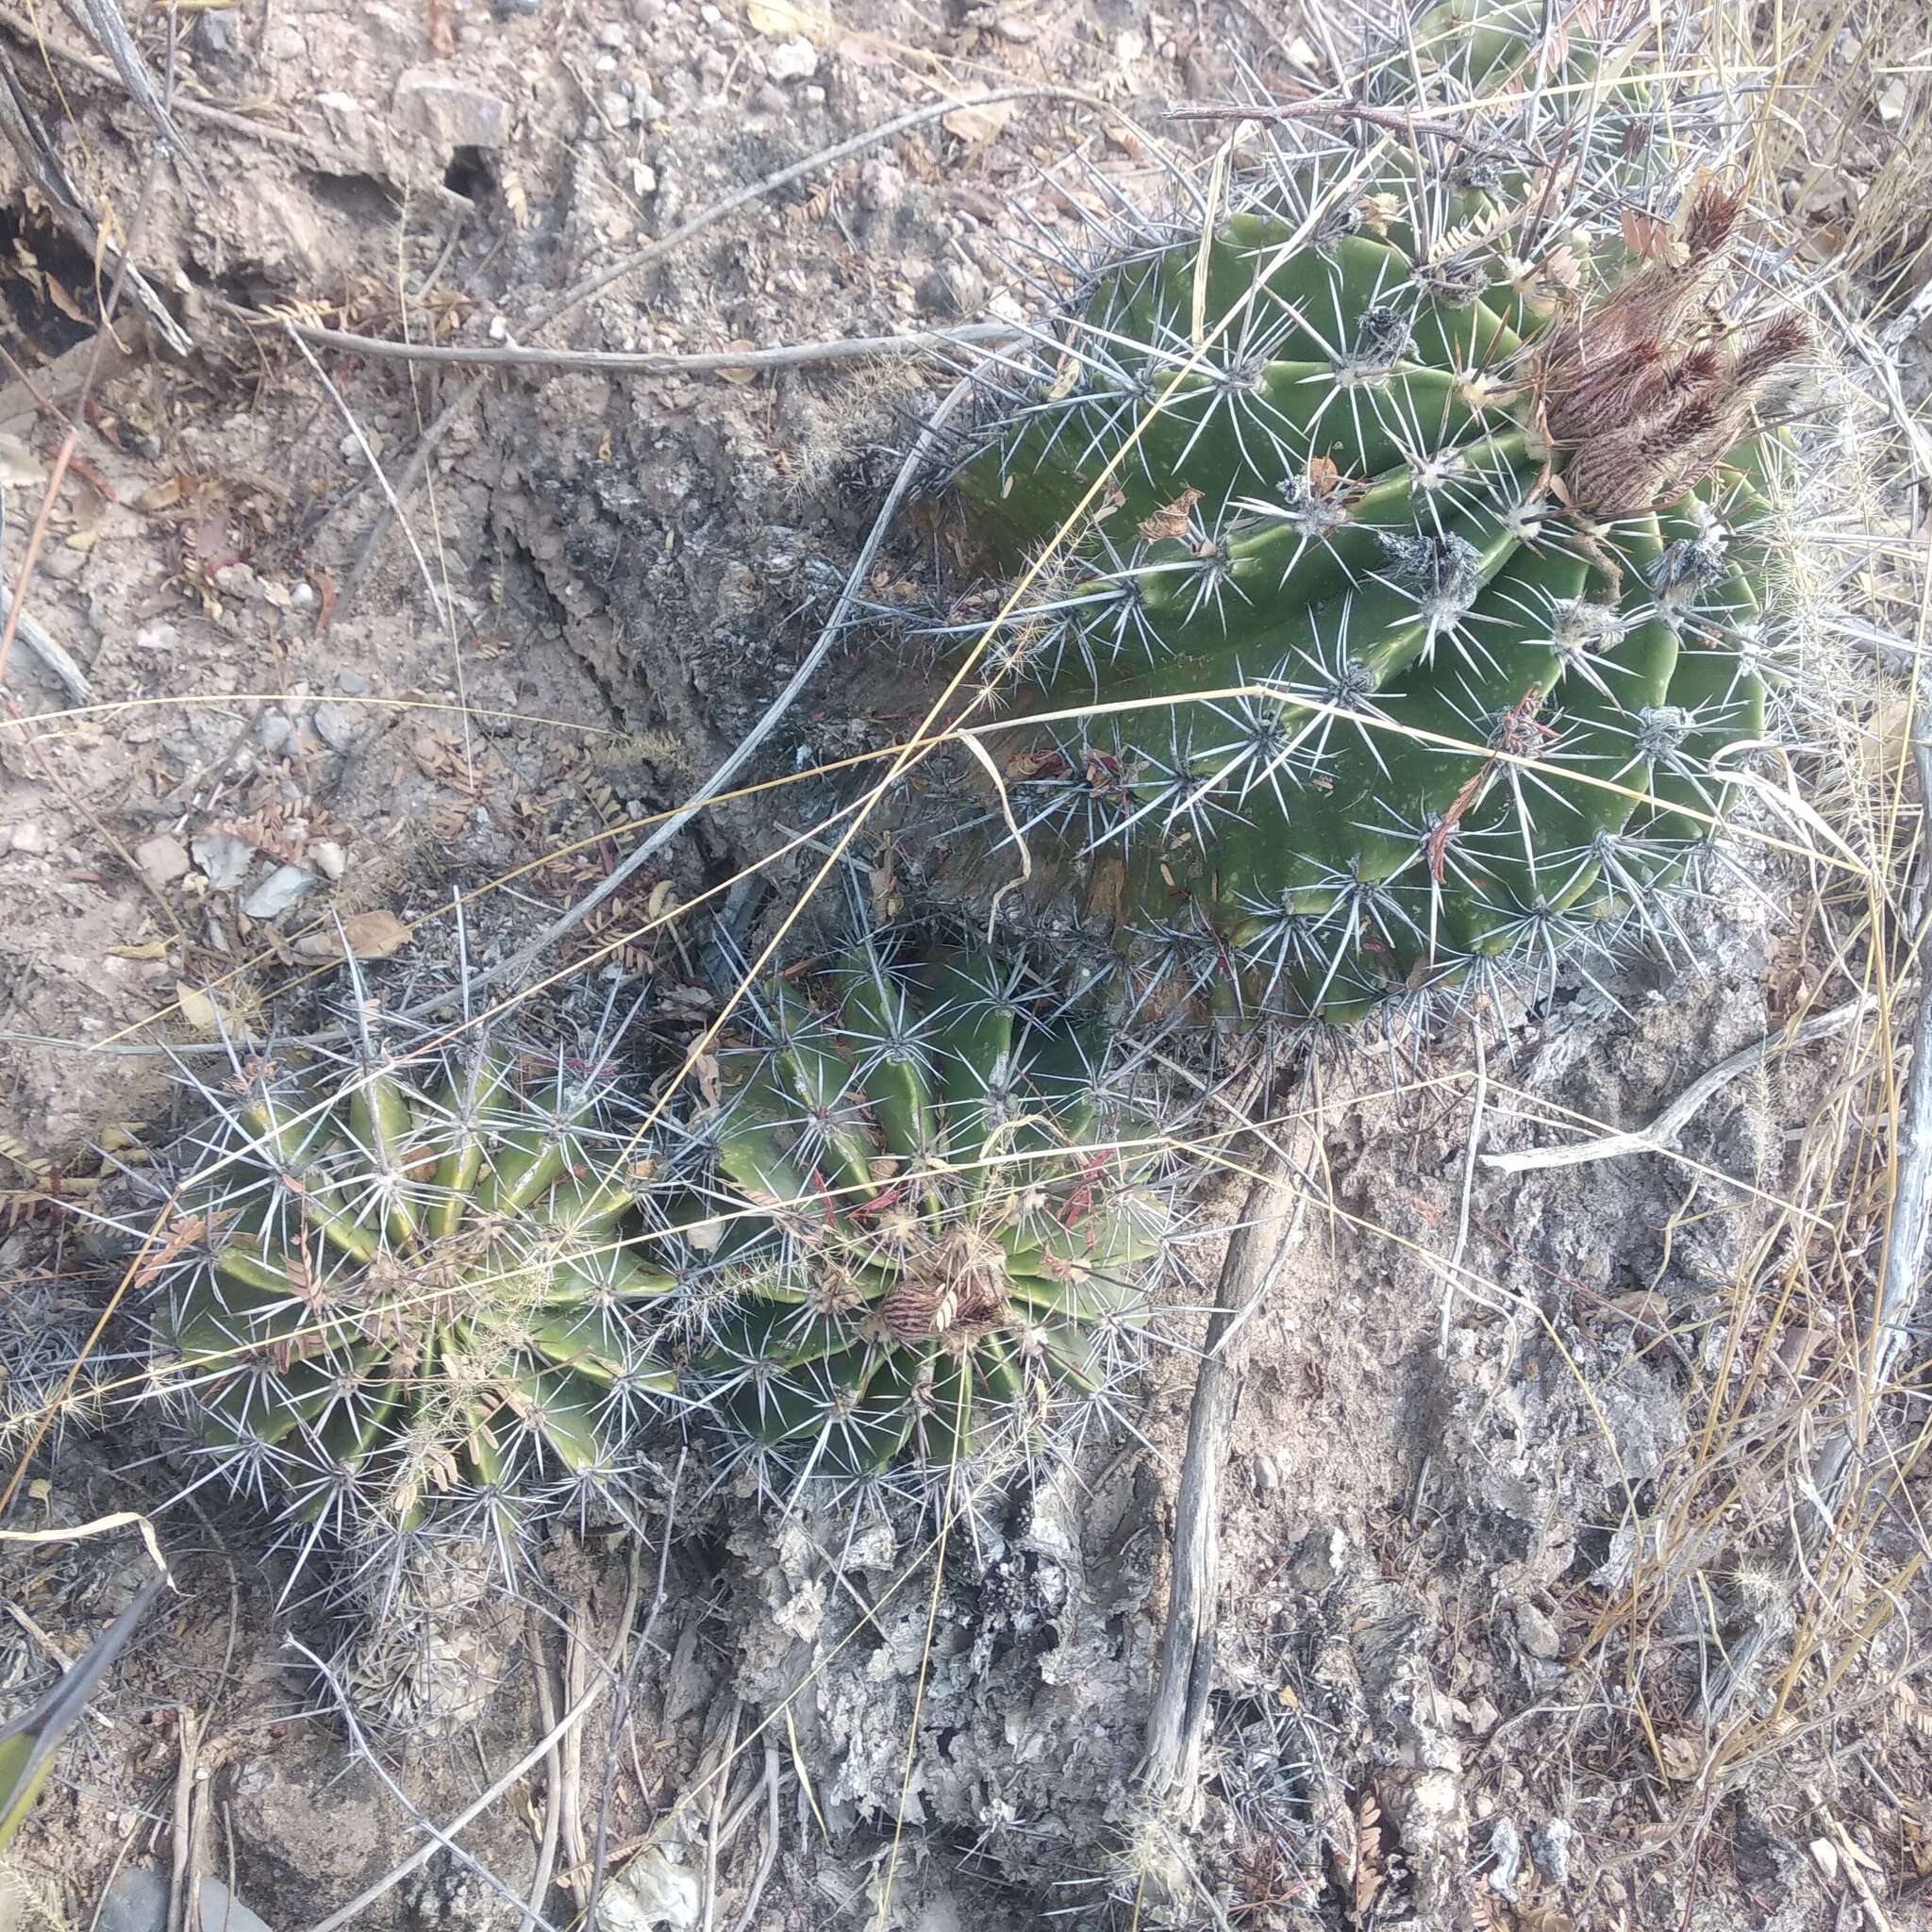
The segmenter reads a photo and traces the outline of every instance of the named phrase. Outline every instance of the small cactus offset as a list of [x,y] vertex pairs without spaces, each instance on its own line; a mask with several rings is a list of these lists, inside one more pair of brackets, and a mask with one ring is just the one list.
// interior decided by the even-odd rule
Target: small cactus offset
[[719,1100],[674,1182],[683,1195],[679,1320],[689,1338],[690,1391],[743,1460],[775,1490],[819,1475],[849,1481],[896,1473],[916,1486],[966,1463],[980,1471],[1056,1449],[1136,1360],[1147,1309],[1141,1281],[1162,1245],[1166,1212],[1149,1134],[1117,1106],[1095,1039],[1051,1009],[1024,973],[974,954],[944,956],[909,974],[891,970],[868,950],[833,973],[825,1006],[780,984],[753,1002],[762,1040],[724,1058]]
[[540,1060],[467,1036],[398,1065],[368,1036],[361,1055],[304,1071],[238,1055],[234,1077],[197,1149],[166,1274],[153,1378],[229,1483],[278,1507],[303,1550],[323,1535],[372,1561],[421,1540],[488,1540],[513,1563],[530,1518],[620,1494],[640,1462],[632,1439],[672,1389],[672,1372],[654,1355],[652,1306],[672,1283],[639,1245],[630,1178],[636,1163],[614,1081],[600,1064],[556,1054]]
[[[966,594],[938,627],[954,643],[988,638],[987,670],[1008,708],[1001,759],[1022,837],[1074,836],[1147,998],[1296,1019],[1352,1020],[1392,994],[1425,992],[1514,962],[1542,974],[1560,953],[1651,908],[1723,820],[1738,749],[1763,736],[1769,671],[1764,604],[1781,442],[1772,423],[1809,343],[1806,326],[1740,273],[1740,199],[1715,169],[1723,150],[1687,155],[1632,42],[1545,39],[1545,8],[1524,0],[1451,0],[1418,16],[1407,51],[1327,118],[1268,123],[1263,161],[1214,175],[1185,220],[1122,225],[1085,264],[1030,358],[1005,358],[953,480],[983,555],[1003,575]],[[1747,282],[1761,312],[1738,313]]]

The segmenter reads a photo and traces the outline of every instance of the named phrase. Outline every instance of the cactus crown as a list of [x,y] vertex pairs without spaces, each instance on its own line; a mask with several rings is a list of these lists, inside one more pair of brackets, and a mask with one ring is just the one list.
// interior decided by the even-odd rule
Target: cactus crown
[[[1746,325],[1734,316],[1740,201],[1712,175],[1692,182],[1633,62],[1576,38],[1553,54],[1540,8],[1510,1],[1428,8],[1407,59],[1379,87],[1402,110],[1351,105],[1334,122],[1274,123],[1265,158],[1182,219],[1115,233],[1078,273],[1033,356],[990,378],[976,438],[953,474],[984,556],[1004,571],[1035,570],[1024,590],[972,592],[940,634],[990,641],[992,670],[1014,695],[1006,757],[1024,831],[1072,830],[1149,993],[1242,1011],[1347,1021],[1391,994],[1453,985],[1499,963],[1546,964],[1680,874],[1724,810],[1724,755],[1763,734],[1766,686],[1760,595],[1778,441],[1758,428],[1809,340],[1791,314]],[[1462,105],[1481,94],[1522,102],[1480,113]],[[1084,713],[1028,727],[1025,713]]]
[[655,1357],[648,1307],[672,1284],[631,1246],[635,1219],[618,1090],[600,1058],[538,1058],[474,1040],[397,1065],[374,1040],[363,1003],[364,1049],[348,1063],[298,1070],[240,1056],[182,1197],[177,1257],[168,1266],[155,1379],[187,1418],[205,1453],[235,1486],[281,1501],[305,1546],[324,1530],[341,1541],[421,1533],[483,1535],[508,1546],[530,1513],[620,1490],[635,1460],[625,1440],[673,1386],[670,1370]]
[[1108,1392],[1134,1357],[1145,1310],[1140,1277],[1159,1248],[1166,1214],[1147,1134],[1121,1108],[1094,1036],[1049,1008],[1042,988],[980,955],[947,955],[903,973],[865,950],[847,959],[824,985],[823,1005],[779,984],[753,1003],[759,1040],[724,1057],[719,1102],[677,1166],[680,1306],[695,1395],[741,1458],[774,1482],[937,1474],[1053,1448]]

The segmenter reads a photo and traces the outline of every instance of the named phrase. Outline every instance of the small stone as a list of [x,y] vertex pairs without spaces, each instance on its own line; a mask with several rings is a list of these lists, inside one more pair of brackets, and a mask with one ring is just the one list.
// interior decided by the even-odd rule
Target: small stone
[[499,18],[508,19],[535,17],[540,11],[541,0],[493,0],[494,10]]
[[169,653],[178,648],[181,641],[179,630],[173,625],[160,620],[137,629],[134,641],[137,648],[157,653]]
[[365,722],[358,708],[325,703],[316,707],[311,717],[316,734],[332,749],[341,753],[351,749],[362,734]]
[[240,58],[242,49],[237,12],[230,8],[218,8],[206,11],[197,18],[190,37],[190,48],[197,59],[208,59],[225,63]]
[[318,882],[314,874],[293,864],[282,864],[241,901],[239,909],[250,919],[266,922],[277,917],[312,891]]
[[1257,1452],[1253,1457],[1252,1474],[1253,1486],[1257,1496],[1264,1499],[1272,1494],[1278,1486],[1279,1478],[1274,1460],[1265,1454]]
[[621,24],[612,22],[604,25],[597,30],[596,41],[601,47],[611,50],[623,49],[628,42],[627,30]]
[[817,73],[818,54],[810,42],[801,36],[775,44],[765,51],[764,58],[767,75],[773,80],[780,84],[809,79]]
[[213,574],[213,581],[216,588],[225,595],[244,599],[258,595],[260,587],[259,580],[252,567],[242,561],[222,565]]
[[623,130],[629,126],[632,119],[633,104],[620,90],[607,90],[600,92],[598,99],[599,111],[606,123],[614,129]]
[[304,58],[308,51],[306,39],[299,30],[290,25],[282,24],[272,27],[264,38],[262,44],[264,53],[270,58],[278,60],[292,60]]
[[346,858],[343,848],[337,841],[319,841],[308,848],[308,856],[325,877],[331,881],[338,881],[344,875]]
[[761,114],[775,115],[785,112],[789,108],[789,99],[779,88],[768,81],[759,86],[753,97],[752,104],[756,110]]
[[158,887],[170,884],[185,876],[192,863],[189,852],[179,840],[166,834],[157,834],[135,846],[134,856],[138,865],[151,883]]
[[858,176],[858,198],[861,208],[873,213],[890,213],[904,201],[907,190],[907,178],[903,171],[889,159],[874,158],[862,164]]
[[826,90],[822,86],[814,84],[802,89],[802,98],[808,106],[824,106],[827,98]]
[[288,749],[293,734],[293,726],[290,719],[280,711],[270,708],[263,713],[256,727],[256,736],[262,746],[271,756],[277,755]]
[[337,673],[334,680],[337,690],[344,694],[360,696],[368,694],[372,689],[372,681],[366,674],[351,668],[344,668]]
[[958,318],[976,312],[986,299],[985,280],[977,269],[965,262],[944,262],[936,267],[917,283],[915,293],[920,308],[929,314],[944,318]]
[[654,167],[641,159],[633,159],[630,170],[632,192],[641,198],[657,192],[659,179]]
[[254,848],[246,841],[229,833],[211,833],[191,840],[192,858],[216,891],[231,891],[240,885],[246,875],[254,857]]
[[499,95],[451,79],[437,69],[420,68],[406,71],[396,81],[394,102],[397,118],[428,140],[441,153],[449,154],[461,147],[491,149],[503,146],[509,138],[514,115],[510,103]]
[[593,63],[593,72],[600,76],[608,77],[616,74],[619,64],[615,55],[607,53],[599,56]]
[[[166,1923],[169,1888],[166,1878],[158,1872],[131,1866],[119,1872],[101,1902],[97,1924],[100,1932],[160,1932]],[[203,1878],[198,1898],[201,1924],[214,1932],[268,1932],[268,1925],[254,1912],[231,1895],[219,1878]]]
[[317,601],[316,591],[310,584],[304,582],[293,586],[290,592],[290,607],[294,609],[305,610],[313,608]]
[[1527,1601],[1520,1601],[1514,1607],[1513,1613],[1518,1641],[1529,1656],[1544,1658],[1556,1658],[1562,1648],[1561,1633],[1553,1620]]
[[44,827],[31,823],[22,823],[12,829],[9,844],[12,851],[31,855],[45,855],[51,848],[51,841]]
[[1540,1874],[1553,1886],[1561,1887],[1569,1882],[1573,1847],[1579,1833],[1570,1822],[1561,1818],[1552,1818],[1532,1834],[1530,1845],[1531,1857]]
[[158,1873],[137,1867],[126,1867],[117,1874],[101,1901],[96,1922],[98,1932],[161,1932],[166,1924],[169,1890],[167,1880]]
[[1507,1899],[1514,1892],[1522,1867],[1523,1851],[1520,1834],[1512,1821],[1506,1817],[1496,1820],[1490,1836],[1488,1882],[1492,1890]]

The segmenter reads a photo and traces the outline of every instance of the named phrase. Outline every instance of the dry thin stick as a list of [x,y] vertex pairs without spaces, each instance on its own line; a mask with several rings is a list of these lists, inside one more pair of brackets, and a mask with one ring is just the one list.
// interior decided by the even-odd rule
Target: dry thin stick
[[[354,438],[364,459],[391,508],[400,514],[400,503],[359,422],[291,323],[283,325],[289,337],[310,368]],[[415,537],[405,521],[404,531],[428,593],[431,608],[446,626],[450,621],[446,606]],[[0,657],[0,666],[4,666],[4,657]]]
[[[650,1642],[653,1629],[667,1599],[668,1561],[687,1447],[680,1447],[669,1491],[653,1598],[641,1629],[637,1634],[614,1702],[607,1740],[597,1820],[592,1870],[582,1913],[583,1932],[597,1932],[597,1912],[606,1874],[608,1851],[608,1817],[615,1778],[618,1743],[630,1709],[638,1669]],[[640,1578],[634,1563],[620,1630],[619,1651],[633,1615]]]
[[844,621],[900,504],[951,414],[971,393],[971,378],[961,378],[933,412],[908,452],[818,639],[772,704],[708,779],[587,894],[509,959],[481,975],[475,985],[484,988],[497,979],[518,975],[621,888],[645,862],[679,834],[711,798],[727,788],[757,749],[770,737],[831,652],[841,634]]
[[1844,1826],[1827,1807],[1821,1792],[1815,1786],[1807,1786],[1805,1794],[1818,1819],[1838,1841],[1840,1868],[1859,1902],[1870,1932],[1891,1932],[1890,1922],[1861,1868],[1867,1857],[1850,1837]]
[[169,1932],[186,1932],[188,1914],[188,1883],[192,1832],[191,1816],[196,1760],[197,1724],[193,1712],[186,1705],[177,1707],[179,1751],[172,1816],[171,1866],[166,1924]]
[[1482,1029],[1482,1014],[1480,1010],[1474,1016],[1471,1032],[1474,1040],[1475,1079],[1469,1131],[1469,1143],[1463,1173],[1457,1237],[1444,1279],[1439,1331],[1439,1348],[1447,1351],[1453,1302],[1458,1285],[1468,1242],[1477,1150],[1481,1138],[1488,1090],[1488,1071]]
[[972,324],[948,331],[922,330],[877,336],[835,339],[738,351],[604,351],[512,346],[410,342],[339,330],[245,310],[237,310],[252,327],[279,327],[309,343],[409,363],[613,373],[705,373],[796,367],[900,355],[935,354],[1013,338],[1023,332],[1005,323]]
[[[319,164],[325,158],[316,141],[299,132],[233,112],[179,92],[169,100],[171,111],[268,143],[298,149]],[[119,79],[112,64],[46,35],[34,24],[6,8],[0,8],[0,26],[33,43],[37,49],[108,82]]]
[[1296,1191],[1289,1186],[1290,1163],[1279,1151],[1265,1152],[1225,1257],[1194,1391],[1176,1507],[1169,1608],[1140,1780],[1154,1798],[1190,1803],[1195,1785],[1214,1660],[1219,1586],[1219,1484],[1247,1349],[1246,1313],[1267,1294],[1285,1257],[1287,1230],[1295,1208]]
[[[538,1863],[521,1924],[525,1926],[541,1923],[543,1906],[551,1887],[558,1842],[562,1805],[558,1752],[554,1742],[546,1761],[544,1804]],[[556,1706],[539,1621],[531,1616],[526,1623],[541,1722],[547,1735],[553,1731],[556,1720]]]
[[765,1747],[764,1790],[767,1800],[766,1828],[759,1860],[746,1903],[733,1922],[730,1932],[751,1932],[755,1915],[775,1862],[779,1838],[780,1755],[775,1745],[768,1743]]
[[[428,1835],[428,1842],[349,1904],[312,1928],[310,1932],[338,1932],[442,1849],[478,1876],[525,1915],[524,1924],[536,1925],[538,1932],[557,1932],[557,1928],[528,1907],[488,1867],[455,1841],[456,1835],[554,1749],[558,1740],[584,1714],[589,1699],[568,1710],[532,1749],[447,1827],[440,1830],[409,1799],[369,1746],[355,1717],[351,1702],[342,1690],[329,1666],[292,1636],[286,1642],[307,1659],[334,1693],[356,1753],[366,1760],[394,1798]],[[591,1698],[602,1688],[593,1685]]]
[[702,1903],[701,1932],[712,1932],[715,1911],[717,1869],[722,1814],[731,1781],[731,1767],[736,1755],[737,1738],[743,1712],[743,1700],[736,1698],[723,1750],[722,1774],[717,1777],[707,1830],[706,1856],[701,1896]]
[[[535,334],[564,321],[604,288],[658,260],[699,233],[744,207],[806,175],[838,164],[872,147],[962,108],[980,107],[1026,98],[1058,99],[1086,105],[1133,124],[1121,110],[1080,90],[1044,85],[1021,85],[938,102],[913,109],[773,173],[707,207],[669,233],[568,290],[557,304],[526,327]],[[407,498],[425,471],[432,452],[453,423],[481,390],[485,377],[472,376],[418,438],[418,444],[399,481],[398,496]],[[399,510],[386,507],[374,521],[346,575],[338,604],[340,611],[365,573]]]
[[70,425],[57,454],[35,520],[30,529],[19,576],[20,594],[9,596],[4,627],[0,627],[0,683],[4,683],[10,647],[23,613],[25,590],[30,583],[56,498],[76,447],[77,430]]
[[1866,996],[1763,1039],[1731,1056],[1704,1073],[1644,1127],[1565,1145],[1481,1156],[1483,1165],[1491,1171],[1510,1174],[1569,1167],[1634,1153],[1665,1152],[1707,1100],[1728,1083],[1781,1051],[1796,1049],[1843,1030],[1874,1008],[1874,1000]]
[[[565,1734],[560,1752],[559,1814],[563,1845],[571,1869],[579,1868],[586,1858],[579,1798],[582,1777],[584,1726],[578,1724]],[[562,1682],[564,1698],[574,1700],[588,1684],[591,1661],[587,1630],[580,1634],[579,1624],[589,1624],[590,1606],[582,1599],[573,1604],[563,1624]]]

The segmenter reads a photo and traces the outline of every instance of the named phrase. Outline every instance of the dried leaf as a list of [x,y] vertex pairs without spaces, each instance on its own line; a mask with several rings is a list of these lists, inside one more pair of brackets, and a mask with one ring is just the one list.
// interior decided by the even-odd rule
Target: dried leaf
[[1657,1742],[1660,1768],[1668,1778],[1680,1782],[1691,1782],[1699,1776],[1706,1763],[1707,1750],[1703,1739],[1695,1734],[1682,1731],[1659,1732]]
[[1203,493],[1199,489],[1188,488],[1170,503],[1151,513],[1137,525],[1141,535],[1149,541],[1184,539],[1190,530],[1193,507],[1201,500]]
[[391,958],[409,941],[412,929],[408,924],[388,909],[374,909],[343,918],[340,934],[332,929],[308,934],[296,941],[292,950],[305,960],[341,958],[344,945],[356,959],[372,960]]
[[86,325],[90,319],[58,278],[49,273],[45,277],[47,296],[52,305],[70,320]]
[[207,992],[177,980],[175,991],[176,1004],[186,1023],[198,1034],[210,1038],[218,1036],[220,1029],[216,1005]]
[[703,1053],[696,1056],[691,1064],[691,1072],[702,1097],[708,1105],[716,1105],[720,1099],[721,1088],[719,1062],[715,1054]]
[[803,37],[818,45],[828,45],[835,33],[835,23],[787,0],[750,0],[746,19],[753,31],[763,37],[784,39]]
[[1063,754],[1055,748],[1045,747],[1020,751],[1009,756],[1003,766],[1003,774],[1008,781],[1017,782],[1062,778],[1071,775],[1072,767]]
[[132,507],[139,511],[150,514],[177,506],[193,489],[193,480],[178,470],[162,481],[142,491],[134,498]]
[[1014,110],[1014,103],[1009,100],[960,107],[943,116],[941,124],[944,129],[971,146],[982,145],[995,138],[1007,125]]
[[308,573],[308,581],[317,593],[318,602],[317,631],[324,631],[329,626],[337,602],[338,593],[331,576],[325,571],[315,570]]
[[1681,260],[1684,251],[1669,224],[1641,209],[1630,208],[1624,211],[1621,225],[1624,242],[1629,253],[1642,260],[1657,260],[1671,266]]
[[1365,1789],[1357,1803],[1355,1823],[1357,1837],[1353,1886],[1354,1907],[1357,1916],[1366,1914],[1372,1907],[1383,1882],[1382,1836],[1381,1812],[1373,1792]]
[[34,487],[44,482],[44,469],[34,453],[20,438],[8,434],[0,434],[0,486]]

